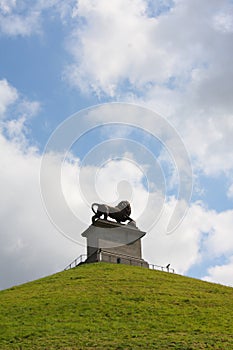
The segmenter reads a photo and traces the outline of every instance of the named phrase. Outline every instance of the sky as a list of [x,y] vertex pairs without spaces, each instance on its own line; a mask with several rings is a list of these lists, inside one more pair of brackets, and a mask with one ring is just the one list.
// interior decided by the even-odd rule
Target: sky
[[73,259],[86,252],[85,241],[80,235],[91,223],[91,202],[115,204],[121,200],[128,199],[132,207],[132,215],[140,229],[148,232],[142,241],[144,259],[151,263],[164,266],[170,263],[177,273],[207,281],[233,286],[233,100],[233,2],[229,0],[204,1],[200,0],[87,0],[0,0],[0,148],[1,160],[0,183],[0,290],[63,270]]

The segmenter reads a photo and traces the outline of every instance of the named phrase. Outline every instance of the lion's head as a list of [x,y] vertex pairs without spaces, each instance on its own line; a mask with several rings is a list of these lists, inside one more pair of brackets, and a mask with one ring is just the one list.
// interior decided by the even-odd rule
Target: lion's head
[[132,214],[131,213],[131,207],[129,202],[125,200],[126,201],[122,201],[115,207],[117,208],[123,213],[127,214],[128,215]]

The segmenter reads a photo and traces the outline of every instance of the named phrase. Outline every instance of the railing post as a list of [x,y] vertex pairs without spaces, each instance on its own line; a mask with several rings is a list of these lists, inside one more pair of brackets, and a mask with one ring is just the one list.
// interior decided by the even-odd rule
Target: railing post
[[101,262],[102,260],[102,250],[100,248],[99,253],[99,258]]

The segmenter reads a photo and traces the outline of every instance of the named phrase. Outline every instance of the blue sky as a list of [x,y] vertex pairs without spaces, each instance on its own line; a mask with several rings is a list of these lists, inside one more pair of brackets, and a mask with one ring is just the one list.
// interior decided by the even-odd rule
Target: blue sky
[[[146,203],[148,192],[147,180],[157,188],[157,194],[153,187],[149,196],[157,214],[163,202],[163,215],[144,240],[144,256],[149,262],[161,265],[169,263],[179,273],[233,286],[233,238],[231,230],[233,223],[233,108],[232,91],[233,73],[232,66],[233,6],[231,0],[216,0],[208,3],[198,0],[160,0],[156,1],[142,0],[99,0],[52,0],[48,1],[0,0],[0,148],[2,163],[0,178],[1,193],[0,226],[1,249],[0,289],[61,270],[73,259],[85,251],[85,242],[67,239],[68,234],[61,235],[56,225],[52,224],[46,213],[41,199],[39,178],[41,161],[45,145],[58,126],[66,123],[68,117],[82,111],[83,120],[90,127],[93,120],[108,124],[108,112],[114,117],[115,109],[109,104],[115,102],[122,103],[125,121],[132,126],[109,125],[90,130],[69,149],[71,153],[63,165],[63,189],[68,205],[75,214],[85,218],[77,229],[81,232],[88,224],[91,214],[88,207],[92,198],[88,191],[93,184],[92,175],[96,180],[97,193],[104,202],[116,201],[119,196],[132,195],[133,214],[143,229],[153,214],[153,208],[148,208]],[[136,114],[132,119],[125,104],[136,105],[140,113],[142,108],[166,121],[179,135],[190,158],[193,171],[193,191],[191,201],[186,203],[189,210],[182,223],[173,235],[166,235],[165,230],[168,216],[172,213],[179,191],[178,174],[181,168],[174,154],[168,154],[165,145],[147,131],[156,130],[156,125],[145,125],[146,131],[135,127],[141,117]],[[82,173],[81,194],[77,190],[78,173]],[[121,187],[117,198],[117,184],[128,181],[130,187]],[[98,115],[98,104],[106,104],[104,108]],[[102,181],[99,173],[108,184],[104,190]],[[107,152],[101,147],[107,143]],[[159,198],[159,188],[164,197]],[[86,194],[85,205],[81,201]]]

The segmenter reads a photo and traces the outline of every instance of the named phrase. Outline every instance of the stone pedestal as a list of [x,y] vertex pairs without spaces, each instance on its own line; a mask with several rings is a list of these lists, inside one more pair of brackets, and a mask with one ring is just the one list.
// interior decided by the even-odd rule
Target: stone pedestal
[[87,239],[87,258],[86,262],[96,262],[100,261],[133,265],[148,267],[148,263],[142,259],[141,250],[141,238],[147,233],[142,231],[130,224],[125,225],[105,220],[99,219],[85,231],[81,235]]

